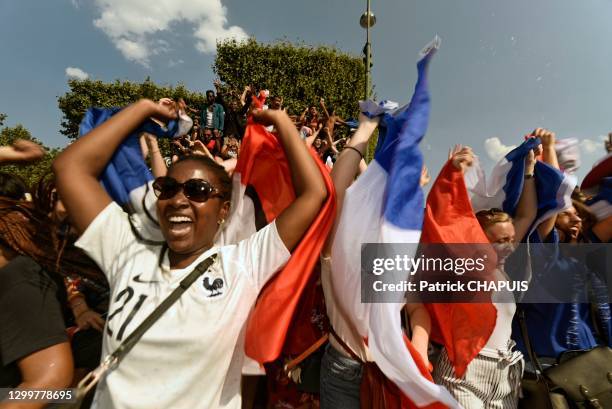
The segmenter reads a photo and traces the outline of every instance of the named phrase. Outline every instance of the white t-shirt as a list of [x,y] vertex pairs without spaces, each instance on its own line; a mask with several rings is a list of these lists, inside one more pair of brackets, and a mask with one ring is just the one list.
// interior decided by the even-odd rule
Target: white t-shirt
[[131,230],[127,216],[117,204],[111,203],[95,219],[77,242],[99,265],[109,280],[111,291],[109,312],[104,332],[102,357],[115,350],[126,337],[155,309],[196,265],[214,253],[218,253],[217,260],[145,334],[119,365],[98,386],[93,407],[101,409],[170,408],[241,408],[240,388],[242,361],[244,357],[244,325],[259,292],[266,282],[291,256],[279,236],[275,224],[270,224],[239,244],[210,249],[185,269],[169,270],[167,251],[159,268],[160,246],[147,245],[137,241]]
[[[480,352],[480,355],[496,358],[502,353],[507,353],[511,339],[513,318],[516,311],[516,304],[514,301],[514,294],[510,291],[495,291],[492,296],[492,302],[497,311],[496,323],[493,332],[485,345]],[[509,280],[508,276],[500,269],[496,269],[494,276],[495,280],[500,281],[505,281]]]

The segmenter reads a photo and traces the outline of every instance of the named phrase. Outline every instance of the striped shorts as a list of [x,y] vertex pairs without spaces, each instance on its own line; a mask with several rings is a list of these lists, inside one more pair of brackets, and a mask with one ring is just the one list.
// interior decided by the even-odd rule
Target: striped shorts
[[477,355],[468,366],[464,376],[460,379],[456,377],[453,366],[448,357],[445,349],[443,349],[433,373],[433,378],[436,383],[446,387],[459,403],[466,409],[516,409],[518,404],[522,377],[524,368],[524,361],[519,351],[511,351],[496,358],[481,355]]

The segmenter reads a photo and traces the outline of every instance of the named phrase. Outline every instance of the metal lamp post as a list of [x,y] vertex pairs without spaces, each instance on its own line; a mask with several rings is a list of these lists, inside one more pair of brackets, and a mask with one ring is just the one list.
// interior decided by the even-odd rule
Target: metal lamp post
[[366,12],[362,14],[360,20],[360,24],[362,28],[366,29],[366,43],[364,48],[365,60],[365,99],[367,100],[370,95],[370,89],[372,58],[371,52],[370,33],[370,28],[374,26],[376,22],[376,18],[374,14],[370,11],[370,0],[367,0]]

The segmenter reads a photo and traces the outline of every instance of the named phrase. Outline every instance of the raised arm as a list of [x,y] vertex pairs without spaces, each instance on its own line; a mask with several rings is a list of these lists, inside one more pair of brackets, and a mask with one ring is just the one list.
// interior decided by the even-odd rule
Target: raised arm
[[308,136],[305,139],[306,146],[310,148],[313,144],[315,140],[318,136],[321,130],[321,127],[317,128],[319,129],[313,130],[312,129],[312,133]]
[[325,120],[329,119],[330,117],[330,116],[326,108],[325,101],[324,103],[324,98],[320,98],[320,105],[322,109],[323,113],[325,116]]
[[331,256],[331,246],[333,242],[338,222],[340,218],[344,196],[346,191],[360,171],[360,164],[367,149],[369,139],[378,125],[379,118],[369,118],[362,114],[359,119],[359,126],[357,130],[340,154],[335,163],[331,173],[332,180],[336,191],[337,212],[333,227],[324,247],[323,252],[324,256]]
[[43,158],[45,154],[44,148],[34,142],[22,139],[18,139],[10,146],[0,146],[0,165],[8,164],[25,163],[37,161]]
[[123,140],[129,135],[147,118],[153,116],[166,119],[177,117],[175,104],[158,104],[149,100],[140,100],[121,111],[64,150],[54,162],[52,167],[56,177],[57,189],[72,219],[73,224],[81,234],[95,218],[112,200],[99,183],[98,178]]
[[325,133],[327,143],[328,147],[333,153],[334,154],[338,154],[339,152],[336,147],[333,140],[329,129],[327,129]]
[[[524,238],[535,219],[537,212],[537,197],[535,184],[534,171],[536,161],[536,157],[539,152],[535,152],[531,150],[525,160],[525,178],[522,192],[517,207],[516,213],[514,217],[515,239],[516,244]],[[537,151],[541,150],[538,146]]]
[[151,169],[153,174],[156,178],[167,174],[167,168],[166,163],[163,157],[162,157],[157,138],[153,135],[146,133],[144,133],[143,137],[145,140],[147,147],[148,154],[151,164]]
[[327,195],[327,190],[321,173],[308,149],[302,141],[295,127],[285,111],[275,110],[254,110],[253,116],[255,120],[264,125],[273,125],[278,131],[278,138],[284,149],[290,168],[297,199],[276,218],[276,225],[279,234],[287,249],[292,250],[298,243],[318,213]]
[[[554,133],[542,128],[537,128],[532,134],[532,135],[541,139],[543,152],[543,162],[547,163],[557,169],[560,168],[555,148],[556,139]],[[557,215],[556,214],[551,217],[543,221],[537,228],[538,234],[542,241],[546,239],[554,227]]]

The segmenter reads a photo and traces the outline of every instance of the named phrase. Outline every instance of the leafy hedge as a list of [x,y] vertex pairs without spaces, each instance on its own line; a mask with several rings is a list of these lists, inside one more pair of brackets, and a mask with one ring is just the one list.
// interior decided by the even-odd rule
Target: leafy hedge
[[89,107],[118,107],[127,105],[143,98],[148,98],[156,100],[166,96],[174,99],[183,98],[191,106],[198,107],[204,103],[205,95],[187,90],[182,84],[175,87],[157,85],[148,78],[144,82],[138,83],[117,80],[109,84],[98,80],[80,80],[72,79],[68,81],[70,91],[58,98],[58,105],[63,114],[61,125],[61,133],[72,139],[77,138],[79,126],[84,114]]
[[269,89],[272,95],[281,95],[284,99],[284,104],[290,113],[297,114],[301,113],[307,104],[318,104],[319,97],[325,98],[326,105],[335,107],[338,114],[343,117],[355,117],[358,112],[358,100],[363,98],[365,79],[362,59],[341,52],[333,48],[323,46],[315,47],[304,45],[295,45],[285,41],[267,45],[251,39],[245,42],[239,42],[228,40],[218,43],[216,57],[213,69],[222,82],[237,90],[241,90],[249,84],[259,89]]

